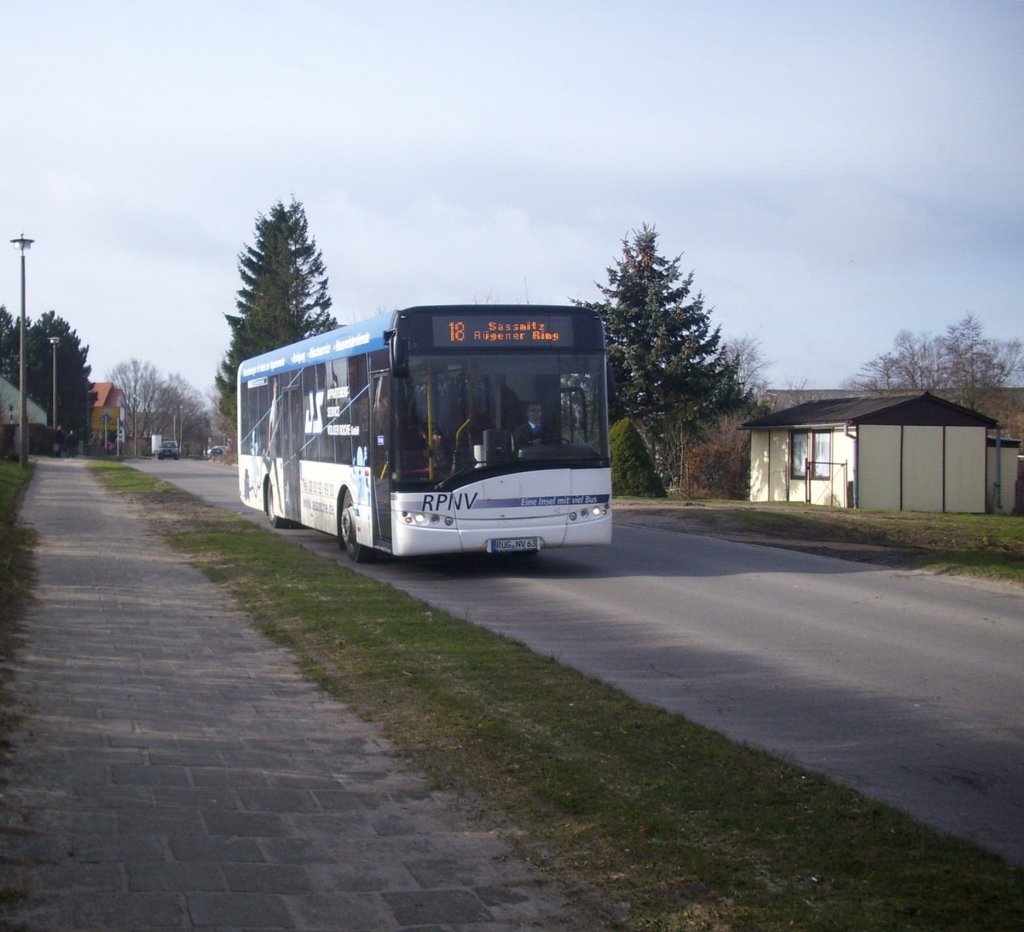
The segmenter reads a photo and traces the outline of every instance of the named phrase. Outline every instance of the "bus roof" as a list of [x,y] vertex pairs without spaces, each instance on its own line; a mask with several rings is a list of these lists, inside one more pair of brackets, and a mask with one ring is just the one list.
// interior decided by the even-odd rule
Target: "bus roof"
[[303,367],[313,363],[326,361],[385,348],[384,332],[391,327],[396,311],[389,311],[369,319],[344,326],[268,352],[244,361],[239,366],[238,377],[242,381]]
[[532,315],[550,313],[581,315],[595,315],[594,309],[576,306],[532,305],[423,305],[384,312],[373,317],[341,327],[265,353],[242,362],[238,371],[239,380],[245,382],[255,378],[301,368],[313,364],[386,348],[385,332],[393,328],[399,316],[426,314],[441,312],[471,314],[527,313]]

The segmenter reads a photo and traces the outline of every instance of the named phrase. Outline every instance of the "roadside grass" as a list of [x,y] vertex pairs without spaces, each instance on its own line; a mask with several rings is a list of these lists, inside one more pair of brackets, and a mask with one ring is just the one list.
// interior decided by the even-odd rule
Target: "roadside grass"
[[[16,523],[18,507],[33,471],[23,470],[17,461],[0,460],[0,758],[8,753],[9,745],[8,735],[19,723],[21,715],[10,691],[11,661],[21,642],[19,623],[29,599],[35,579],[32,552],[36,537],[33,531]],[[3,879],[0,883],[0,903],[9,904],[23,899],[26,892],[20,881]],[[4,783],[0,779],[0,846],[4,835],[19,830],[9,827],[3,815],[8,809],[3,789]]]
[[1006,515],[867,511],[803,505],[799,503],[743,503],[723,501],[646,500],[625,499],[631,508],[644,512],[675,515],[685,523],[712,533],[758,535],[780,542],[803,541],[810,547],[832,543],[891,548],[900,552],[901,564],[936,572],[955,573],[1024,584],[1024,517]]
[[35,536],[30,529],[19,526],[16,522],[18,506],[31,478],[32,468],[24,471],[16,461],[0,460],[0,571],[0,627],[6,632],[11,624],[18,616],[19,610],[31,590],[30,555]]
[[821,777],[642,703],[497,635],[447,615],[251,523],[203,504],[177,489],[129,468],[105,464],[97,468],[107,485],[127,491],[167,539],[246,609],[262,632],[293,650],[309,676],[368,720],[378,723],[396,746],[442,787],[462,793],[490,824],[525,830],[524,852],[543,858],[581,897],[602,905],[604,926],[648,930],[721,929],[1007,929],[1024,927],[1024,872],[965,842],[941,836],[896,811]]
[[[0,657],[9,658],[19,642],[18,624],[31,593],[35,579],[33,569],[32,550],[37,537],[32,530],[17,523],[18,506],[31,478],[32,469],[23,470],[17,461],[0,460]],[[14,713],[6,689],[10,674],[9,666],[5,663],[0,666],[0,741],[12,724]]]

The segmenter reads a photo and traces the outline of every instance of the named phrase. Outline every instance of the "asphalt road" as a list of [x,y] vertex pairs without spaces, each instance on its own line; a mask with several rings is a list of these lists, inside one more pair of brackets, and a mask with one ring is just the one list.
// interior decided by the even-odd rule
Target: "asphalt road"
[[[516,639],[535,650],[616,685],[632,695],[838,779],[872,797],[895,805],[942,831],[970,839],[1018,864],[1024,863],[1024,593],[1005,586],[874,567],[858,563],[648,527],[625,512],[617,517],[613,547],[550,552],[510,564],[482,558],[420,562],[387,561],[359,569],[447,611]],[[234,512],[262,520],[237,500],[235,471],[213,462],[138,461],[134,463]],[[335,539],[310,531],[282,531],[324,555],[338,554]]]

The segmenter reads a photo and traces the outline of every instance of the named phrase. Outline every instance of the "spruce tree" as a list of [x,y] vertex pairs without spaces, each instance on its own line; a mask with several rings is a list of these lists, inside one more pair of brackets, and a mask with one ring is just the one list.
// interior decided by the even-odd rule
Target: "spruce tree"
[[658,232],[645,224],[622,243],[622,257],[608,271],[608,286],[598,286],[604,298],[601,302],[576,302],[600,311],[604,321],[610,363],[617,383],[618,399],[612,415],[637,421],[657,453],[658,442],[668,433],[698,437],[721,416],[741,406],[745,397],[737,373],[737,362],[726,350],[718,327],[713,327],[702,293],[693,291],[694,273],[682,277],[679,266],[681,255],[670,261],[658,254]]
[[20,323],[20,319],[11,314],[4,305],[0,304],[0,376],[8,381],[13,385],[17,386],[19,381]]
[[[89,345],[83,346],[77,333],[65,319],[51,310],[42,313],[27,329],[28,395],[47,411],[52,426],[61,426],[67,434],[73,430],[78,438],[87,439],[89,430],[91,373],[91,366],[88,362]],[[55,355],[56,361],[58,407],[56,425],[53,420],[52,403],[53,365]],[[61,338],[55,350],[49,339],[53,337]]]
[[[45,409],[52,425],[52,387],[54,354],[57,366],[58,425],[67,433],[74,431],[77,438],[87,438],[91,405],[89,394],[91,382],[91,366],[88,362],[89,346],[83,346],[77,333],[66,320],[51,310],[44,312],[35,322],[27,318],[26,343],[27,396]],[[0,375],[17,388],[20,381],[20,318],[15,318],[0,304]],[[60,337],[55,353],[50,337]],[[12,413],[4,411],[0,421],[6,420]]]
[[221,411],[233,421],[236,403],[234,395],[237,367],[244,359],[334,328],[338,324],[330,312],[331,303],[325,266],[314,238],[309,235],[307,218],[302,204],[293,198],[290,204],[275,203],[267,215],[257,215],[254,245],[245,245],[238,258],[238,268],[242,283],[236,302],[237,314],[225,314],[231,333],[231,342],[216,379]]

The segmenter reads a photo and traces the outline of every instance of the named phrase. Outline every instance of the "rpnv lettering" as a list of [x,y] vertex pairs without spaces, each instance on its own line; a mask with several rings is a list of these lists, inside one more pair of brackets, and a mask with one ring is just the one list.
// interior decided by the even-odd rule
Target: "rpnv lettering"
[[433,493],[424,495],[421,510],[426,511],[455,511],[472,508],[480,493],[458,493]]

